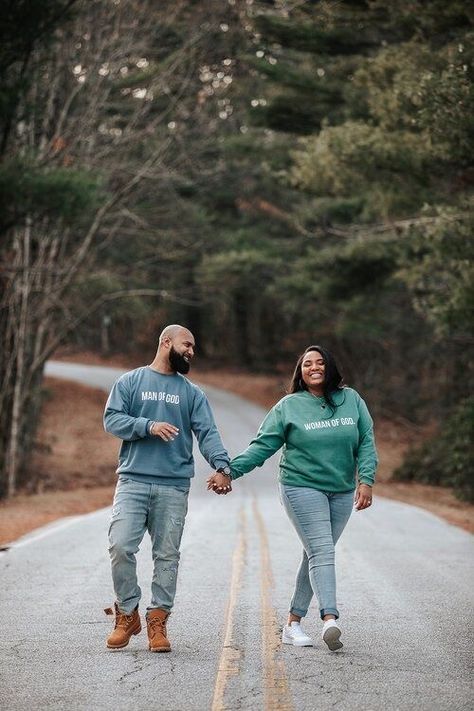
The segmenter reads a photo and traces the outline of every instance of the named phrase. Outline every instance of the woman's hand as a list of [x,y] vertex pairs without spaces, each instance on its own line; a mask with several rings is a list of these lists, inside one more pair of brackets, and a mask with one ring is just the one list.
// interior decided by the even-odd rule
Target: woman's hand
[[207,479],[207,489],[213,491],[217,494],[224,495],[232,491],[231,481],[230,477],[223,474],[219,472],[215,472],[212,476]]
[[367,484],[360,483],[357,488],[355,496],[355,507],[357,511],[362,510],[368,508],[372,503],[372,487]]

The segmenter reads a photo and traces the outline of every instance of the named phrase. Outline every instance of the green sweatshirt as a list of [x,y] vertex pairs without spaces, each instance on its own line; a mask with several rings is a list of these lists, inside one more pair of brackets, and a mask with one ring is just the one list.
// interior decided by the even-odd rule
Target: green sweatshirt
[[283,397],[269,412],[262,423],[256,437],[244,452],[234,458],[230,464],[233,480],[261,465],[278,450],[283,447],[280,463],[279,481],[287,485],[310,487],[333,493],[345,492],[354,489],[356,484],[356,469],[359,482],[373,485],[377,461],[373,430],[373,422],[364,401],[355,390],[346,387],[333,393],[333,399],[337,407],[333,415],[324,398],[314,396],[307,391],[303,391]]

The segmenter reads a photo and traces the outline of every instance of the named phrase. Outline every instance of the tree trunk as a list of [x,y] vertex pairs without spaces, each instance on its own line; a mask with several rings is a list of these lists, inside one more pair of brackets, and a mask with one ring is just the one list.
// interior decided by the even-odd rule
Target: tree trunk
[[21,415],[23,395],[25,380],[25,371],[27,352],[27,342],[30,293],[30,266],[31,244],[31,220],[27,218],[23,234],[18,240],[18,250],[23,269],[20,271],[18,288],[20,295],[20,303],[16,333],[15,373],[11,411],[11,426],[7,452],[7,496],[13,496],[16,491],[18,470],[20,459],[19,453],[20,447]]

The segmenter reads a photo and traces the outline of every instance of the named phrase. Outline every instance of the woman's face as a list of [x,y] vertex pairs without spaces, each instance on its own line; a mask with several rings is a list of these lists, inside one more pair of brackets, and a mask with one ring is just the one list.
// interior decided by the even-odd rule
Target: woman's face
[[301,367],[302,379],[310,391],[316,394],[323,394],[323,388],[325,377],[325,364],[322,355],[317,351],[310,351],[304,355]]

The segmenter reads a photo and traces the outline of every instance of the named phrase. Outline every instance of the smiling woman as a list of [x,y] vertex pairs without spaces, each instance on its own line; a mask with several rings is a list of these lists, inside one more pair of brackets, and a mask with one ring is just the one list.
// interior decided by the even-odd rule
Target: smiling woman
[[319,346],[309,346],[304,353],[299,359],[295,368],[290,388],[290,393],[294,393],[306,389],[313,395],[317,397],[322,397],[321,408],[325,410],[326,404],[334,411],[336,407],[332,399],[332,393],[342,387],[343,380],[333,357],[328,351]]
[[[362,510],[372,505],[372,491],[377,463],[372,420],[365,403],[356,391],[343,385],[342,377],[332,355],[321,346],[311,345],[298,359],[291,382],[290,393],[274,406],[264,420],[256,437],[244,452],[230,462],[231,479],[236,479],[263,463],[282,447],[279,478],[282,504],[303,545],[303,557],[298,571],[295,590],[290,605],[288,622],[283,631],[283,643],[299,646],[312,646],[312,640],[300,627],[301,618],[306,616],[313,594],[317,597],[323,626],[322,637],[330,650],[335,651],[343,646],[340,641],[341,629],[336,621],[339,616],[336,602],[335,545],[346,525],[353,509]],[[228,491],[218,473],[208,479],[208,488],[222,494]]]
[[305,356],[302,364],[301,365],[301,374],[304,381],[308,387],[309,391],[316,395],[322,395],[323,393],[324,378],[325,372],[325,362],[323,357],[319,351],[310,351]]

